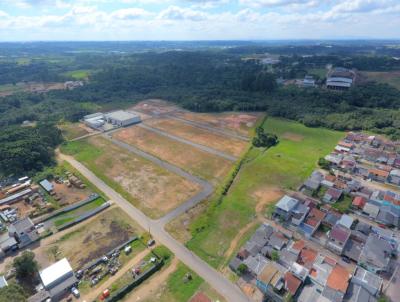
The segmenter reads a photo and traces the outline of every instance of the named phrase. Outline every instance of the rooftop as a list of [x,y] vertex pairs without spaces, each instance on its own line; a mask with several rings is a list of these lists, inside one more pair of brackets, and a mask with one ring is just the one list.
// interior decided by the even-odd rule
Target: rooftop
[[295,295],[299,288],[302,282],[301,280],[296,277],[290,272],[286,272],[284,276],[285,284],[285,288],[289,291],[292,296],[296,296]]
[[52,283],[56,281],[60,278],[69,273],[73,272],[71,267],[67,259],[63,257],[63,259],[57,262],[46,268],[39,273],[44,287],[48,286]]
[[336,241],[345,242],[349,237],[351,233],[350,230],[340,225],[335,225],[330,232],[329,237],[336,240]]
[[327,286],[328,286],[333,289],[339,291],[343,293],[346,293],[351,275],[344,267],[340,265],[336,265],[331,272],[327,280]]
[[203,293],[201,292],[199,292],[193,296],[190,300],[190,302],[212,302],[212,300],[207,296]]
[[298,204],[298,200],[291,197],[287,195],[283,196],[276,205],[276,207],[286,212],[288,212],[290,211]]
[[121,121],[127,120],[138,117],[138,115],[127,111],[122,110],[119,110],[105,114],[106,119],[107,118],[110,118]]

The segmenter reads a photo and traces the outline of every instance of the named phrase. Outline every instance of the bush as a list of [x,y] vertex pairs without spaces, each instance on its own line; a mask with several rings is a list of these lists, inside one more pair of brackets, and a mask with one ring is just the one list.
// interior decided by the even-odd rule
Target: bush
[[255,147],[263,147],[268,148],[276,145],[277,143],[278,145],[278,138],[275,134],[267,133],[265,132],[264,128],[260,127],[259,126],[256,130],[256,136],[253,138],[252,143]]
[[328,161],[324,158],[319,158],[318,163],[318,164],[321,168],[325,170],[329,170],[330,168],[330,162]]
[[237,271],[239,275],[242,275],[246,273],[248,268],[246,264],[242,263],[238,266],[238,267]]

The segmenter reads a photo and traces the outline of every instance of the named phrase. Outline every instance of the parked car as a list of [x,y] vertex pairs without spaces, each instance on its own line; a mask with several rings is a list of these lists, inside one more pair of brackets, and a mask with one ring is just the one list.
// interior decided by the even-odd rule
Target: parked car
[[78,289],[76,287],[72,287],[71,291],[73,295],[77,298],[81,297],[80,296],[80,293]]
[[150,239],[147,243],[148,248],[149,247],[154,245],[155,244],[155,240],[154,239]]

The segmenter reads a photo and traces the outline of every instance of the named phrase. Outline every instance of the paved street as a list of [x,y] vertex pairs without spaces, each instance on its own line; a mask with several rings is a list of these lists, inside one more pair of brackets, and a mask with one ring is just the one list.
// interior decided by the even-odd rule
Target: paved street
[[248,297],[235,285],[226,279],[218,272],[176,240],[164,230],[164,222],[156,221],[149,218],[131,204],[119,194],[116,192],[83,165],[70,156],[59,154],[60,159],[68,162],[92,183],[96,186],[118,205],[133,219],[145,229],[149,229],[156,241],[166,246],[175,254],[177,258],[194,271],[206,281],[220,294],[229,302],[241,302],[250,301]]

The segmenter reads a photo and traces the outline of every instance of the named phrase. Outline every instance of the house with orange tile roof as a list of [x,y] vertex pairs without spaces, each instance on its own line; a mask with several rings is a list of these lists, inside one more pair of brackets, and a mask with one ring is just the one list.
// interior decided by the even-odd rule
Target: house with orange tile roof
[[190,300],[190,302],[212,302],[212,301],[208,296],[201,292],[199,292],[195,294]]
[[322,296],[328,299],[333,302],[342,302],[348,288],[351,275],[346,268],[342,266],[337,264],[332,270],[328,277],[326,285],[322,293]]
[[314,262],[318,255],[317,251],[316,251],[313,249],[308,247],[304,247],[300,252],[297,262],[298,263],[309,269],[313,266]]
[[370,178],[372,180],[380,182],[386,182],[387,179],[390,173],[387,171],[379,169],[369,169],[368,172],[368,178]]
[[286,272],[284,276],[285,288],[292,296],[293,297],[295,297],[298,292],[300,287],[301,287],[302,281],[290,272]]

